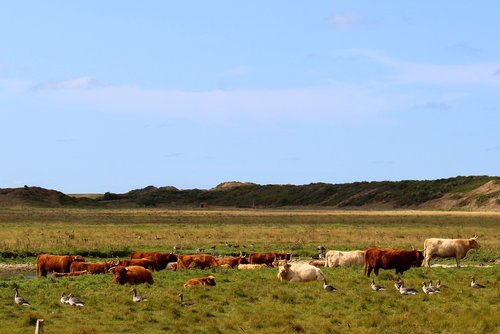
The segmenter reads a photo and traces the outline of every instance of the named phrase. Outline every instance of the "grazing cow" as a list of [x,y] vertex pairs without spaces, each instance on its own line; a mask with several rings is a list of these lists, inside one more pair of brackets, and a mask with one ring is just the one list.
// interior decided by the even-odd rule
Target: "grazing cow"
[[249,263],[252,264],[265,264],[269,266],[272,266],[273,262],[277,260],[290,260],[291,258],[291,253],[270,252],[268,253],[251,253],[249,257]]
[[309,264],[314,266],[317,267],[325,267],[325,261],[319,260],[313,260],[309,261]]
[[270,267],[266,264],[239,264],[237,268],[241,270],[249,270],[258,269],[266,268]]
[[72,273],[74,272],[87,271],[91,274],[99,274],[106,273],[109,269],[110,268],[115,265],[114,261],[102,262],[94,262],[96,263],[88,262],[82,262],[76,261],[78,262],[73,262],[70,267],[70,272]]
[[69,273],[71,264],[76,261],[84,262],[85,260],[82,256],[78,255],[74,256],[61,256],[46,254],[41,254],[37,256],[37,275],[46,277],[47,273],[53,272],[64,273]]
[[422,251],[414,250],[386,249],[376,248],[370,248],[366,250],[364,260],[364,273],[369,277],[373,269],[377,276],[380,268],[387,269],[396,269],[396,274],[402,274],[413,266],[414,267],[420,267],[424,258]]
[[326,253],[326,260],[325,267],[336,267],[340,266],[342,267],[359,266],[363,266],[364,260],[365,251],[358,250],[352,251],[341,251],[331,250]]
[[300,282],[315,281],[322,281],[325,279],[324,275],[320,269],[312,265],[305,263],[295,263],[291,264],[285,263],[279,267],[277,276],[280,281]]
[[187,269],[194,268],[194,267],[202,269],[220,266],[217,260],[214,256],[207,254],[197,254],[193,255],[179,255],[177,262],[177,268],[180,269],[184,268]]
[[189,280],[184,284],[184,288],[187,288],[195,285],[212,286],[216,286],[215,277],[210,275],[211,276],[200,278],[194,278]]
[[89,274],[91,273],[86,270],[82,270],[84,271],[75,271],[67,273],[62,273],[54,272],[52,273],[52,277],[58,278],[63,277],[79,276]]
[[157,271],[165,269],[170,262],[177,262],[177,255],[173,253],[148,252],[135,252],[131,254],[131,259],[145,259],[143,258],[149,259],[153,261],[154,269]]
[[144,283],[153,284],[153,276],[151,271],[140,266],[132,266],[126,267],[119,265],[108,269],[113,275],[113,280],[117,283],[122,285],[126,283],[133,284],[140,284]]
[[422,266],[430,266],[430,260],[437,257],[445,258],[450,257],[454,257],[456,260],[457,267],[460,267],[460,259],[464,258],[470,249],[480,249],[480,246],[477,241],[477,236],[469,239],[444,239],[434,238],[426,239],[424,243],[424,252],[425,258]]
[[115,260],[115,265],[121,265],[126,267],[131,266],[140,266],[146,268],[146,269],[155,270],[155,263],[150,259],[146,258],[142,258],[140,259],[120,259],[116,261]]
[[247,256],[241,256],[241,255],[237,257],[231,257],[217,258],[217,262],[218,262],[220,266],[228,265],[231,268],[237,267],[240,264],[247,264],[249,263],[246,257]]

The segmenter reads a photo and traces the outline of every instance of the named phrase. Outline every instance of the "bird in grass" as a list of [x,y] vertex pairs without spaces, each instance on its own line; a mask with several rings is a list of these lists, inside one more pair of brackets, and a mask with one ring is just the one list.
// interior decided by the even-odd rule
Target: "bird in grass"
[[82,307],[84,306],[84,302],[79,298],[72,295],[74,294],[70,294],[68,297],[68,303],[73,306]]
[[399,291],[402,284],[402,281],[399,277],[398,279],[394,284],[395,289],[398,291]]
[[69,304],[69,297],[63,292],[61,296],[60,300],[62,304]]
[[324,282],[323,287],[326,292],[332,292],[336,291],[336,288],[335,288],[327,283],[326,279],[324,279],[323,282]]
[[196,302],[189,300],[184,300],[184,297],[182,293],[181,292],[178,296],[179,298],[179,302],[181,306],[189,306],[194,304]]
[[403,295],[416,295],[418,291],[412,288],[406,288],[404,287],[404,283],[405,282],[401,281],[401,284],[399,288],[399,292]]
[[436,284],[436,286],[433,285],[433,281],[431,280],[430,279],[428,287],[432,292],[436,293],[440,293],[440,286],[439,288]]
[[20,296],[19,295],[17,286],[16,288],[14,288],[15,293],[14,300],[17,305],[26,306],[31,306],[31,304],[26,300]]
[[422,289],[425,294],[431,295],[436,293],[438,292],[436,292],[431,288],[427,286],[426,282],[423,282],[422,285]]
[[472,275],[471,280],[471,287],[474,288],[485,288],[487,287],[483,285],[475,282],[475,279]]
[[132,298],[134,302],[148,301],[146,300],[149,300],[145,297],[138,294],[137,293],[136,289],[134,287],[131,291],[133,296]]
[[371,288],[375,291],[385,291],[385,287],[383,287],[380,285],[375,283],[375,282],[372,278],[371,283]]

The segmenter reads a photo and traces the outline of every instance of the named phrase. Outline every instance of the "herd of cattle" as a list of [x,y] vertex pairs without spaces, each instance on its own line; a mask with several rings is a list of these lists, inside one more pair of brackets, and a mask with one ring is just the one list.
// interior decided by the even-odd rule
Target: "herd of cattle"
[[[130,284],[153,283],[153,271],[168,269],[173,270],[195,268],[207,268],[220,267],[244,269],[254,269],[274,266],[278,266],[278,279],[288,281],[303,281],[326,280],[318,266],[332,267],[357,265],[364,266],[364,273],[369,277],[372,271],[378,276],[379,269],[395,269],[397,274],[402,274],[411,267],[430,266],[430,260],[439,257],[452,257],[456,259],[457,267],[460,267],[460,259],[464,258],[469,250],[480,248],[476,237],[468,239],[440,239],[434,238],[425,240],[423,251],[413,250],[370,248],[363,251],[339,251],[331,250],[326,253],[324,261],[316,261],[288,263],[291,259],[291,253],[281,252],[253,253],[248,256],[226,257],[218,257],[208,254],[180,255],[172,253],[148,252],[132,252],[130,259],[121,259],[103,262],[86,262],[84,258],[78,255],[74,256],[62,256],[46,254],[42,254],[37,257],[37,276],[46,276],[49,272],[55,277],[76,276],[84,274],[97,274],[109,272],[113,273],[113,280],[119,284]],[[213,276],[208,277],[196,279],[186,282],[185,287],[199,284],[204,285],[216,285]]]

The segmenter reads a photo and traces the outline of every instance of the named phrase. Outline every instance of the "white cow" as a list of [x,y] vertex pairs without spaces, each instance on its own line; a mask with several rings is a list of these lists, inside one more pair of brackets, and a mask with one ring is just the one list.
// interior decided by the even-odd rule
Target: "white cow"
[[340,266],[344,267],[355,266],[364,266],[364,261],[365,251],[358,250],[352,251],[341,251],[331,250],[326,253],[326,258],[325,267],[335,267]]
[[296,282],[319,281],[323,281],[325,277],[320,269],[312,265],[305,263],[295,263],[291,264],[285,263],[279,267],[277,276],[279,280],[284,281]]
[[469,250],[470,249],[479,249],[480,247],[477,241],[477,236],[469,239],[444,239],[434,238],[426,239],[424,243],[424,260],[421,266],[430,266],[430,260],[437,257],[445,258],[450,257],[455,257],[456,259],[457,267],[460,267],[460,259],[464,258]]
[[237,268],[241,270],[248,270],[259,269],[268,268],[270,267],[266,265],[268,264],[239,264]]

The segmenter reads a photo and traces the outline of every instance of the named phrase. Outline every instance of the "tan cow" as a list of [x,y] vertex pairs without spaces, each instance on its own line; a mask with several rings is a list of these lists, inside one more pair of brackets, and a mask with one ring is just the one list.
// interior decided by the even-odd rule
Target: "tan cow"
[[325,265],[327,267],[337,267],[339,266],[343,267],[358,266],[363,266],[364,262],[365,251],[358,250],[352,251],[343,251],[329,250],[325,256],[326,260]]
[[239,264],[237,268],[241,270],[248,270],[259,269],[268,268],[267,264]]
[[457,267],[460,267],[460,259],[464,258],[470,249],[480,249],[480,246],[477,241],[477,236],[469,239],[448,239],[430,238],[425,240],[424,245],[424,260],[421,266],[430,266],[430,260],[437,257],[446,258],[453,257],[456,259]]
[[314,266],[307,263],[292,263],[294,264],[285,263],[279,267],[277,276],[280,281],[300,282],[315,281],[322,281],[325,279],[324,275],[320,269]]

